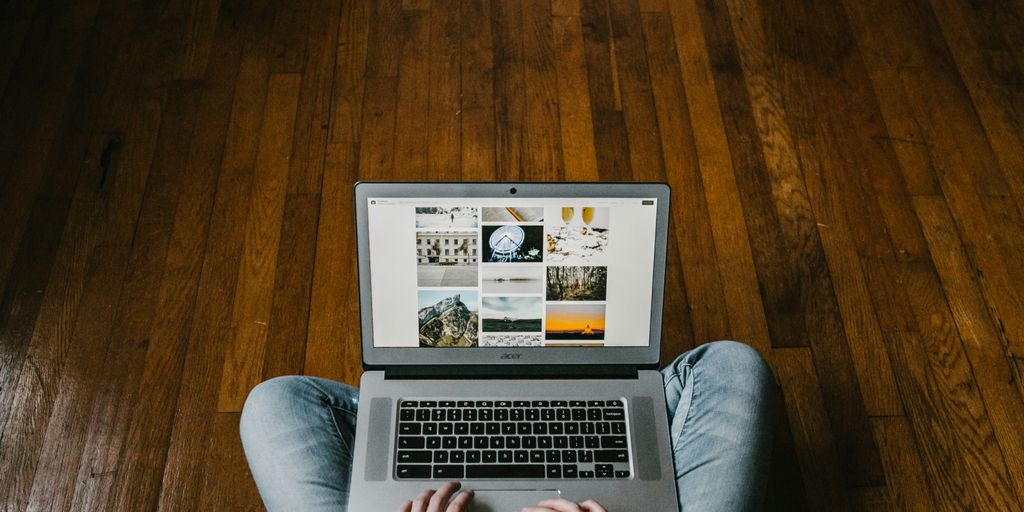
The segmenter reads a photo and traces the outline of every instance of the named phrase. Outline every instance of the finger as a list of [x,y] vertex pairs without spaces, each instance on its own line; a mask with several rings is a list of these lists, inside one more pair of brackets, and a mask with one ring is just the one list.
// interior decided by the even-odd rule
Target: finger
[[580,504],[581,509],[585,512],[607,512],[607,510],[599,503],[593,500],[588,500]]
[[398,509],[398,512],[411,512],[412,510],[413,503],[414,502],[406,500],[408,501],[403,502]]
[[448,482],[440,487],[430,500],[427,512],[442,512],[446,507],[453,493],[461,487],[460,482]]
[[556,512],[552,510],[547,508],[535,507],[526,507],[521,510],[521,512]]
[[559,512],[581,512],[581,509],[578,504],[564,499],[547,499],[549,500],[544,500],[538,503],[538,507],[544,507]]
[[472,490],[464,490],[454,498],[449,505],[446,512],[461,512],[467,509],[469,502],[473,499],[474,493]]
[[421,492],[414,500],[411,508],[411,512],[425,512],[427,509],[427,504],[435,492],[432,488]]

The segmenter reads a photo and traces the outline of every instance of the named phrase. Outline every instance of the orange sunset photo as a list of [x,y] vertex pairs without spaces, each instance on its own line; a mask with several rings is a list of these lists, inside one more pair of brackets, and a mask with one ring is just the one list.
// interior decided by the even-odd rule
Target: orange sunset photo
[[588,304],[554,305],[549,304],[546,313],[545,339],[550,340],[603,340],[605,327],[605,304]]

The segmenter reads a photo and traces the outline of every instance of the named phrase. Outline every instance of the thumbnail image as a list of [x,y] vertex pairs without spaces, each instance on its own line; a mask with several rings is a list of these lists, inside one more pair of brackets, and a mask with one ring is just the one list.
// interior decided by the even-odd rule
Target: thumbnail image
[[533,347],[542,345],[542,338],[540,334],[487,334],[481,336],[480,343],[480,347]]
[[481,276],[482,293],[489,294],[529,293],[539,294],[543,293],[544,275],[544,267],[540,265],[526,264],[522,265],[510,264],[493,265],[487,264],[481,264]]
[[417,280],[418,286],[478,286],[478,241],[476,232],[436,231],[417,231],[416,236]]
[[543,226],[497,225],[485,225],[482,230],[483,262],[522,263],[530,263],[543,261],[542,245],[543,241]]
[[478,228],[479,216],[478,208],[474,207],[416,207],[415,212],[416,228],[456,229],[463,228]]
[[545,334],[545,338],[551,341],[568,340],[581,341],[604,340],[605,318],[605,304],[563,304],[555,305],[549,304],[547,308]]
[[547,223],[548,231],[546,242],[547,261],[553,263],[593,263],[603,256],[608,243],[610,209],[606,207],[568,207],[557,208],[558,218],[552,218],[549,214]]
[[485,207],[481,209],[483,222],[542,222],[544,217],[544,209],[541,207]]
[[483,332],[541,332],[542,306],[541,297],[483,297],[482,302],[481,315]]
[[478,347],[478,327],[479,321],[477,312],[478,296],[476,290],[454,290],[450,291],[418,290],[419,347]]
[[546,296],[548,301],[601,301],[606,300],[607,279],[607,267],[573,266],[552,266],[547,268],[547,292]]

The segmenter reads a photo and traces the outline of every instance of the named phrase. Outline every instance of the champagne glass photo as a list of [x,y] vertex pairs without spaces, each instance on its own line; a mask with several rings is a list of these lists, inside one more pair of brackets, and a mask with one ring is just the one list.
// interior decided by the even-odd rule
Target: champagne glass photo
[[574,215],[574,207],[561,207],[561,216],[567,228]]

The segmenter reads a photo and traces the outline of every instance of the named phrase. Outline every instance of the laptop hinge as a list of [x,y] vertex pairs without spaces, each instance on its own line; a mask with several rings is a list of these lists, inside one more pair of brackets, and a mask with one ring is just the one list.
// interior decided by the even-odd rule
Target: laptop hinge
[[611,365],[531,365],[527,366],[499,365],[403,365],[385,367],[384,372],[384,379],[520,379],[638,379],[638,370],[637,366]]

